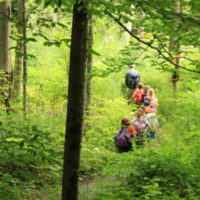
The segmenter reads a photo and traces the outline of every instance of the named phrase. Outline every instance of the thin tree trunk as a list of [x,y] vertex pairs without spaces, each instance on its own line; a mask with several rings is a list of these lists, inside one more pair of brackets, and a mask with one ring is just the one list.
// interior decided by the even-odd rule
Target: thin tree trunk
[[[124,37],[123,38],[124,44],[128,44],[130,39],[130,34],[125,31],[124,33]],[[132,31],[132,26],[133,26],[132,22],[128,21],[129,22],[125,23],[125,27],[129,30]],[[131,18],[134,17],[129,14],[126,16],[131,19]],[[135,7],[134,5],[133,5],[131,5],[131,9],[133,9],[134,11]]]
[[92,17],[90,14],[89,18],[88,27],[88,47],[89,53],[87,54],[86,69],[86,98],[85,96],[86,101],[85,105],[86,115],[89,115],[89,109],[91,102],[92,86],[92,79],[91,75],[92,69],[92,56],[93,56],[91,51],[93,47],[93,30]]
[[77,0],[73,8],[72,36],[71,41],[70,63],[69,70],[68,98],[67,115],[64,154],[63,176],[62,183],[62,200],[78,200],[78,173],[80,161],[80,154],[82,133],[83,127],[84,106],[85,98],[84,100],[85,92],[85,82],[86,60],[87,41],[88,19],[88,15],[84,6],[84,2]]
[[[177,83],[180,77],[179,72],[179,67],[175,66],[175,69],[173,73],[171,78],[173,86],[173,91],[176,92],[177,90]],[[179,59],[180,55],[181,54],[176,54],[176,58],[174,60],[175,63],[178,64],[179,64],[180,58]]]
[[[142,23],[140,26],[136,28],[133,26],[131,28],[132,33],[137,34],[137,36],[141,38],[141,39],[144,38],[145,33],[144,32],[144,26],[142,26]],[[145,14],[142,10],[140,13],[140,16],[138,20],[142,20],[141,21],[145,18]],[[131,5],[131,8],[134,9],[135,9],[134,5]],[[137,1],[140,2],[142,2],[142,0]]]
[[[138,29],[138,35],[140,38],[144,38],[145,32],[144,33],[145,29],[144,31],[144,26],[141,25]],[[143,20],[145,17],[145,13],[142,11],[141,10],[140,20]]]
[[26,42],[25,42],[27,37],[26,30],[26,1],[24,0],[22,0],[23,7],[22,11],[23,9],[22,15],[23,13],[23,21],[22,19],[23,27],[23,105],[24,117],[26,120],[27,116],[27,49]]
[[[174,57],[174,62],[177,64],[179,64],[180,60],[180,45],[178,41],[178,35],[174,36],[176,37],[172,36],[171,35],[170,42],[170,51]],[[176,92],[177,90],[177,82],[178,82],[180,77],[179,72],[179,67],[175,66],[174,72],[173,73],[171,77],[171,79],[173,86],[173,91]],[[174,9],[176,13],[180,13],[180,3],[181,2],[177,1],[175,3]],[[175,28],[175,34],[177,29],[178,30],[179,21],[180,20],[176,19],[173,21]]]
[[[92,18],[91,13],[88,18],[88,38],[87,42],[88,46],[87,45],[86,69],[86,80],[85,97],[85,112],[84,114],[85,118],[89,117],[90,113],[90,108],[92,96],[92,78],[91,74],[92,70],[92,60],[93,56],[92,52],[93,44],[93,29]],[[85,132],[89,129],[90,129],[90,127],[89,123],[85,122],[84,125],[84,131],[83,136],[85,136]]]
[[9,49],[10,47],[10,43],[11,27],[9,19],[11,16],[11,4],[10,0],[5,0],[7,1],[0,2],[0,18],[2,18],[0,21],[0,87],[1,85],[0,94],[1,101],[5,106],[8,113],[10,109],[10,101],[12,96],[11,92],[12,88],[12,73],[11,58],[11,54]]
[[18,4],[17,17],[18,21],[17,22],[17,32],[18,38],[16,42],[17,50],[16,48],[15,55],[15,60],[14,77],[14,95],[13,93],[14,98],[18,98],[20,95],[21,82],[22,76],[23,57],[23,38],[24,20],[24,2],[25,4],[24,0],[18,0]]

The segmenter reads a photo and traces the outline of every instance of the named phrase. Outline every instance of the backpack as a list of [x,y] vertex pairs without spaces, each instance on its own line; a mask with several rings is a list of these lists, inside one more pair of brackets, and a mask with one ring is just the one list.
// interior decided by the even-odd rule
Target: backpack
[[152,107],[148,106],[145,106],[144,109],[146,114],[149,113],[153,113],[153,111],[154,111]]
[[142,91],[136,91],[134,94],[135,102],[136,104],[141,105],[142,103],[142,95],[145,93]]
[[149,114],[145,114],[145,116],[148,122],[149,122],[149,126],[150,125],[152,130],[155,131],[158,129],[158,122],[157,115],[154,113],[147,113]]
[[116,137],[114,138],[115,142],[115,146],[120,150],[127,150],[127,151],[131,149],[131,145],[132,146],[128,136],[122,133],[127,133],[128,131],[128,129],[126,128],[121,128],[121,129],[118,133]]
[[137,85],[139,82],[139,77],[137,76],[133,76],[132,74],[128,73],[126,74],[126,78],[125,82],[126,80],[126,85],[128,88],[135,89]]
[[144,120],[135,120],[134,122],[134,126],[136,130],[138,135],[140,135],[144,134],[144,132],[146,128],[146,122],[145,124]]

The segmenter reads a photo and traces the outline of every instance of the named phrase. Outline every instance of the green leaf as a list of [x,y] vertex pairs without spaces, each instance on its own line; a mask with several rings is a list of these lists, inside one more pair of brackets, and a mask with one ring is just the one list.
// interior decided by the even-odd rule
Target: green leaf
[[24,40],[26,43],[31,42],[36,42],[38,41],[34,38],[27,38]]
[[44,8],[46,8],[52,4],[53,2],[53,0],[46,0],[44,4]]
[[25,143],[23,139],[20,143],[20,147],[23,148]]
[[62,5],[62,0],[58,0],[57,5],[59,7],[63,6]]

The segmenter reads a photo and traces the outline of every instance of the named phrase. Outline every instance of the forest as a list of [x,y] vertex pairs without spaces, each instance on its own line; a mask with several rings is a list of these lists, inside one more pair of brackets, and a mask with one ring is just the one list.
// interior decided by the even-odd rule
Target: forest
[[[200,0],[194,0],[48,0],[0,0],[0,200],[200,200],[200,103]],[[158,126],[155,139],[145,139],[142,145],[137,145],[136,139],[138,131],[131,141],[132,151],[120,153],[116,147],[114,139],[120,129],[122,118],[128,117],[132,124],[138,108],[131,95],[131,103],[127,98],[127,86],[125,82],[125,75],[130,65],[135,66],[135,70],[140,73],[140,81],[144,85],[154,89],[158,103],[156,115],[158,120]]]

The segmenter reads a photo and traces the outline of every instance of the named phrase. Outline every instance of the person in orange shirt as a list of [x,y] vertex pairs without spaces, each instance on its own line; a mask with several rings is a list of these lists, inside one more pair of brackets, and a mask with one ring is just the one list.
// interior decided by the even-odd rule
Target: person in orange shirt
[[145,114],[152,113],[154,112],[154,110],[152,106],[150,104],[150,99],[145,99],[144,102],[144,108],[143,106]]

